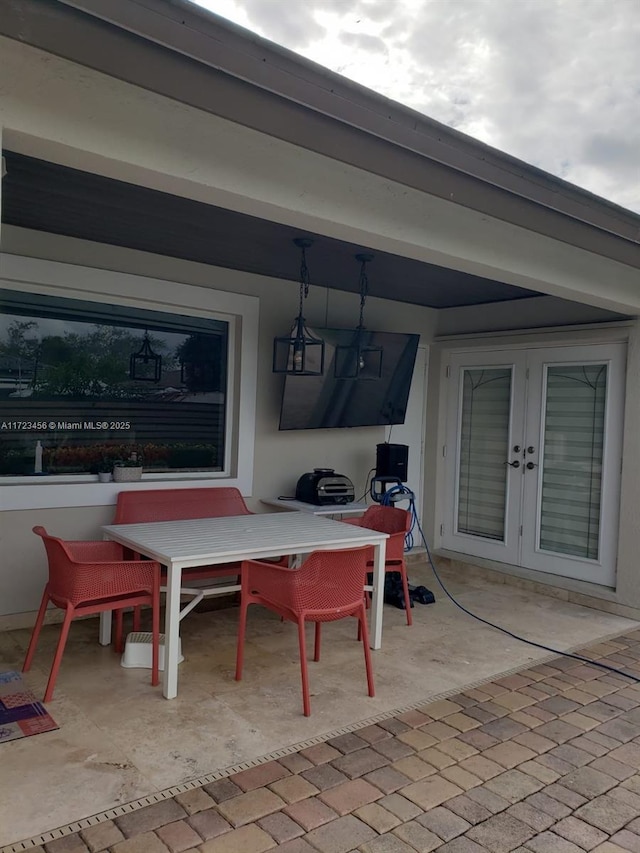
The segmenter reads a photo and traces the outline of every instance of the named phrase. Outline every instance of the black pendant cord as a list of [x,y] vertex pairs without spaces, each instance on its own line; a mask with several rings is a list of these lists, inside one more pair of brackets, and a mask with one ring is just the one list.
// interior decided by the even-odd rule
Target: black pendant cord
[[356,330],[360,333],[364,328],[364,313],[365,305],[369,290],[368,277],[367,278],[366,265],[375,257],[371,254],[360,253],[355,256],[361,265],[360,270],[359,284],[360,290],[360,307],[359,324]]
[[308,295],[310,283],[309,274],[306,259],[306,249],[305,245],[301,245],[300,285],[299,286],[299,311],[295,323],[295,336],[296,342],[295,347],[300,348],[304,347],[304,341],[305,337],[303,312],[304,302]]
[[300,283],[299,300],[299,317],[303,317],[303,309],[304,299],[306,299],[308,295],[310,283],[309,274],[306,259],[306,250],[304,246],[301,249]]
[[368,280],[366,272],[366,266],[367,260],[361,260],[360,285],[360,312],[358,329],[362,330],[364,327],[363,321],[364,317],[364,309],[368,292]]

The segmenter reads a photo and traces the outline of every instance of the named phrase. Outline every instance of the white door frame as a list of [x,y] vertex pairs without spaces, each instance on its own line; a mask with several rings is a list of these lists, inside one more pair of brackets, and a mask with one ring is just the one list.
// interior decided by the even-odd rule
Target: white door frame
[[[617,548],[624,385],[625,343],[608,344],[599,341],[581,348],[579,342],[553,347],[525,345],[489,349],[482,347],[451,350],[445,354],[445,380],[442,398],[446,411],[444,475],[445,515],[442,528],[442,547],[461,553],[610,586],[615,585],[615,561]],[[541,439],[544,393],[542,378],[545,364],[576,362],[582,363],[606,361],[608,365],[607,402],[605,426],[606,444],[600,518],[601,544],[598,560],[591,561],[544,552],[536,546],[539,527],[538,494],[539,467],[535,472],[524,469],[527,459],[525,448],[534,434]],[[458,532],[456,528],[461,398],[461,377],[463,368],[509,366],[513,368],[512,411],[509,434],[509,462],[515,460],[514,447],[521,446],[520,467],[508,471],[505,509],[505,536],[502,542]]]

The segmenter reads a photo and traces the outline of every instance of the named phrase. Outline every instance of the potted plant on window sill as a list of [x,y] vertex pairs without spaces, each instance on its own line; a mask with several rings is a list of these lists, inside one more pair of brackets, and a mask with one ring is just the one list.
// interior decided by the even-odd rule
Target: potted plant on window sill
[[142,464],[142,460],[139,454],[134,453],[127,459],[121,459],[114,462],[113,469],[113,480],[116,482],[129,482],[141,479],[143,469]]
[[110,482],[112,478],[112,470],[114,466],[113,460],[111,458],[104,456],[98,464],[96,472],[97,473],[99,482]]

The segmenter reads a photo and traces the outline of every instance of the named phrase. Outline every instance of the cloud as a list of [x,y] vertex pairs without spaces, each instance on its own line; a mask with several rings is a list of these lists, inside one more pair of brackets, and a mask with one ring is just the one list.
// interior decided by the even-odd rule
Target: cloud
[[394,0],[305,0],[304,4],[278,0],[235,0],[235,8],[263,35],[370,88],[544,170],[640,213],[640,17],[636,0]]
[[596,133],[584,142],[584,158],[586,163],[599,167],[608,166],[612,161],[616,162],[621,169],[638,169],[638,162],[640,146],[640,134],[636,133],[636,138],[632,140],[628,139],[620,139],[604,133]]
[[362,33],[345,32],[339,34],[339,38],[342,43],[348,46],[354,46],[372,53],[387,53],[387,47],[384,40],[379,37]]
[[312,5],[306,2],[281,2],[281,0],[244,0],[240,5],[244,8],[251,22],[268,34],[269,38],[286,47],[294,43],[299,48],[303,48],[315,40],[322,38],[325,33],[324,28],[318,24],[314,17]]

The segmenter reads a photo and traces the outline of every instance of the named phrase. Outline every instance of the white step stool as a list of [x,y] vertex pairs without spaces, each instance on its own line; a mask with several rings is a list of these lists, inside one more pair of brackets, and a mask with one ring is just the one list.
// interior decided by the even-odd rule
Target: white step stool
[[[152,665],[152,632],[132,632],[127,635],[124,652],[121,659],[121,666],[127,668],[146,668],[151,669]],[[164,668],[165,647],[164,644],[165,638],[165,634],[159,634],[159,668],[162,672]],[[182,654],[181,638],[178,639],[178,663],[183,662],[184,658]]]

